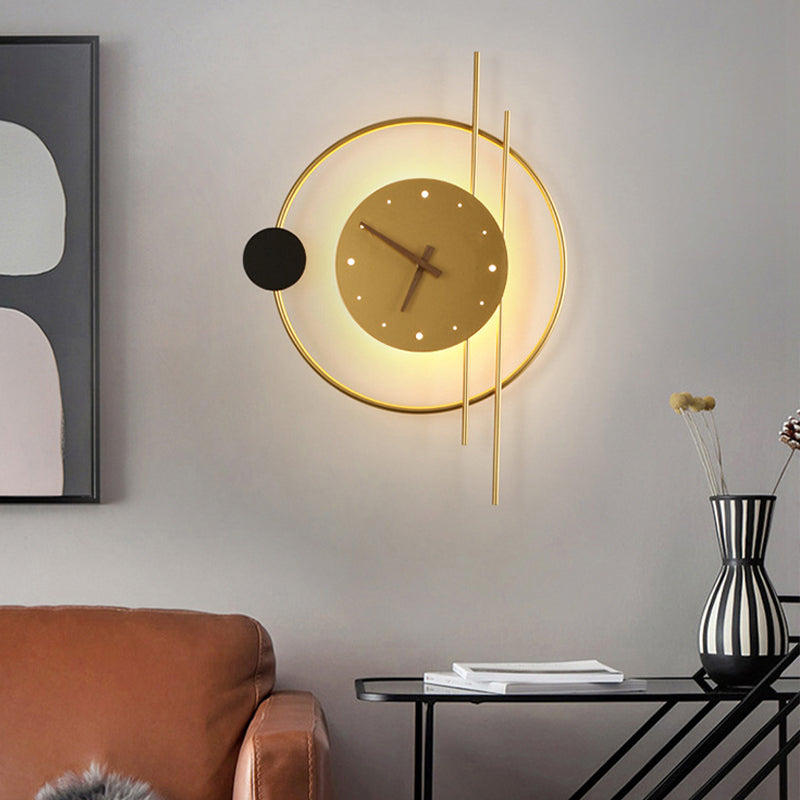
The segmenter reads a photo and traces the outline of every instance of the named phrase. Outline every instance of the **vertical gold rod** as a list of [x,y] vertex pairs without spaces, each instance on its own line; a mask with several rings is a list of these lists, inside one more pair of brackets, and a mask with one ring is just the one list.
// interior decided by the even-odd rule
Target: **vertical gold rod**
[[472,110],[471,154],[470,177],[470,181],[469,190],[474,196],[476,191],[477,161],[477,156],[479,137],[479,92],[480,70],[480,53],[475,50],[473,65],[473,87]]
[[[470,175],[469,188],[474,197],[476,190],[477,158],[479,135],[479,92],[480,70],[480,52],[475,50],[473,60],[473,88]],[[469,387],[469,339],[464,341],[463,360],[462,411],[462,445],[467,445],[468,441]]]
[[[501,299],[498,309],[497,336],[496,343],[495,386],[493,463],[492,492],[492,505],[499,505],[499,499],[500,434],[501,426],[502,374],[502,328],[503,304]],[[504,117],[503,152],[501,187],[501,231],[505,237],[506,217],[506,197],[507,191],[510,130],[510,112],[506,109]]]
[[506,218],[506,205],[508,174],[508,169],[510,149],[510,110],[504,111],[504,131],[501,182],[501,231],[505,236]]
[[463,355],[463,374],[462,397],[462,428],[461,445],[468,445],[468,424],[469,420],[468,416],[469,410],[469,339],[464,340]]

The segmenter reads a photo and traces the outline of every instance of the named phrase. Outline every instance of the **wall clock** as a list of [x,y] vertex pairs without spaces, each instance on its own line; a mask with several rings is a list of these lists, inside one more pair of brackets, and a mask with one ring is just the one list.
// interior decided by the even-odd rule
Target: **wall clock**
[[489,211],[473,195],[452,184],[434,179],[418,178],[394,182],[375,191],[358,205],[343,227],[336,252],[336,278],[341,297],[351,316],[367,333],[387,345],[410,351],[431,351],[453,346],[470,338],[491,318],[500,302],[506,282],[507,256],[502,232]]
[[[549,337],[562,308],[566,280],[566,248],[560,218],[548,191],[528,162],[510,146],[510,114],[506,111],[501,139],[478,127],[480,56],[474,53],[472,124],[434,117],[408,117],[373,123],[334,142],[305,168],[287,194],[274,226],[256,232],[245,245],[243,260],[247,276],[259,287],[273,292],[282,325],[303,359],[327,382],[354,399],[382,409],[416,415],[461,410],[461,444],[467,444],[470,406],[494,397],[492,480],[492,503],[499,502],[501,392],[532,363]],[[420,397],[409,395],[409,386],[418,390]],[[365,387],[373,377],[377,387]]]

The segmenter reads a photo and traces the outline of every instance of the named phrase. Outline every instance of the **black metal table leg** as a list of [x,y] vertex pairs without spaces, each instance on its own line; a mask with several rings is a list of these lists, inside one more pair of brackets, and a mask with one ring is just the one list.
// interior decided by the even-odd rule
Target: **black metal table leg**
[[570,800],[580,800],[640,741],[672,709],[677,705],[677,701],[667,701],[643,723],[618,749],[615,753],[607,759],[579,789],[570,796]]
[[[781,702],[779,711],[763,724],[759,730],[753,735],[691,796],[690,800],[702,800],[740,763],[780,724],[785,722],[789,714],[800,705],[800,694],[791,701],[787,702]],[[779,800],[788,800],[788,798],[781,796]],[[780,751],[785,742],[778,746]]]
[[[783,758],[779,765],[779,796],[780,800],[788,800],[788,778],[787,759]],[[788,729],[787,718],[785,717],[780,721],[778,730],[779,746],[779,751],[783,751],[786,747],[788,735]],[[779,701],[779,712],[785,711],[787,705],[787,701]]]
[[434,702],[425,703],[425,726],[424,771],[424,783],[423,800],[432,800],[433,794],[433,761],[434,739]]
[[792,750],[800,744],[800,731],[797,731],[791,738],[787,740],[786,746],[774,754],[764,765],[736,795],[731,800],[744,800],[766,777],[775,767],[781,763],[785,762]]
[[433,702],[416,701],[414,705],[414,783],[413,794],[414,800],[432,800],[433,788],[433,750],[434,744],[433,721]]
[[676,746],[680,744],[689,733],[717,706],[718,701],[712,699],[704,706],[670,738],[668,742],[649,759],[643,767],[613,796],[610,800],[621,800],[631,792]]
[[422,702],[415,702],[414,747],[414,800],[422,800],[422,772],[423,750],[423,727]]

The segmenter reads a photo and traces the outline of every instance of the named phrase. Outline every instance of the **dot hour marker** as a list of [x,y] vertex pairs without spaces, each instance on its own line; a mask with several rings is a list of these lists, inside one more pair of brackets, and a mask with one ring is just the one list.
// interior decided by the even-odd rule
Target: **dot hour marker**
[[482,235],[487,235],[488,231],[486,230],[482,230]]
[[485,304],[483,300],[481,300],[480,302],[479,300],[479,305],[482,306],[486,305]]
[[426,198],[429,197],[429,192],[426,188],[426,190],[422,190],[421,194],[422,198]]
[[357,295],[356,299],[359,301],[363,300],[361,295]]
[[494,264],[490,264],[488,268],[490,272],[496,272],[497,268],[498,267]]
[[355,263],[355,259],[351,257],[347,259],[347,264],[351,266],[353,266]]
[[391,199],[387,199],[386,203],[390,205],[392,202],[392,200]]
[[415,335],[415,337],[417,341],[421,341],[423,338],[423,333],[418,331]]

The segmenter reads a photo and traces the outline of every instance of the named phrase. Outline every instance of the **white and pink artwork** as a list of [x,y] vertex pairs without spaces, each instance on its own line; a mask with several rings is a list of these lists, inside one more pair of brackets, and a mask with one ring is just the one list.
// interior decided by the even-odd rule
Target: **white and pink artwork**
[[0,206],[0,502],[98,501],[96,280],[97,202],[97,37],[0,37]]

